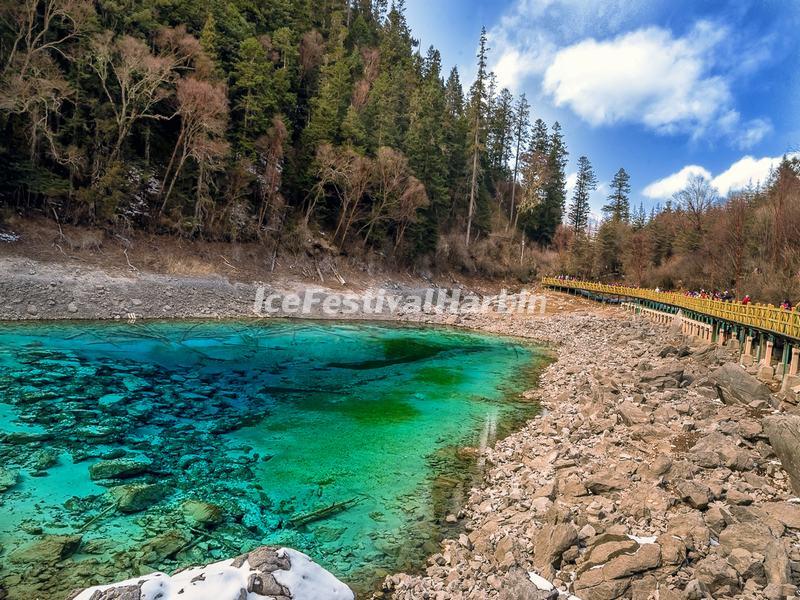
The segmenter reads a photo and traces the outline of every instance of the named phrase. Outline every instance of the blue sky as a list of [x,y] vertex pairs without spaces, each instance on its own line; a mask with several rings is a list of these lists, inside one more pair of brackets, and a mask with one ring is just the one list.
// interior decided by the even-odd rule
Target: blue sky
[[593,210],[598,214],[613,173],[623,165],[631,175],[632,201],[650,207],[672,196],[694,172],[710,179],[721,195],[764,179],[781,155],[800,150],[800,2],[793,0],[740,0],[722,1],[678,0],[406,0],[408,22],[424,49],[432,44],[441,50],[445,67],[458,66],[466,87],[475,75],[474,58],[481,26],[486,26],[489,35],[490,63],[502,86],[527,94],[535,117],[562,123],[570,155],[569,173],[573,173],[578,156],[588,155],[602,184],[593,197]]

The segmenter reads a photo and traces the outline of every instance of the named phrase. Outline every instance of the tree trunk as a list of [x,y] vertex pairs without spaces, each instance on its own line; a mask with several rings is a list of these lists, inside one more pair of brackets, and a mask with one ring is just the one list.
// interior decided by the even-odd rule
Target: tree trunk
[[515,155],[515,159],[512,182],[512,187],[509,217],[509,223],[513,222],[516,228],[516,220],[514,217],[515,200],[518,171],[520,148],[520,135],[518,132],[516,150]]
[[477,184],[477,175],[479,155],[479,139],[480,113],[478,109],[478,115],[476,119],[476,123],[474,145],[471,184],[467,223],[465,244],[467,248],[470,243],[472,222],[475,204],[475,200]]

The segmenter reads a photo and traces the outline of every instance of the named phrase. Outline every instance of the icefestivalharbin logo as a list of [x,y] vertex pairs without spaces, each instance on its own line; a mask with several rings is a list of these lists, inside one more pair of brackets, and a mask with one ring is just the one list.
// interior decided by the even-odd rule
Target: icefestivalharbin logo
[[263,316],[294,316],[317,315],[332,316],[377,315],[442,314],[511,313],[544,314],[546,306],[546,296],[532,294],[526,290],[511,294],[504,290],[496,295],[481,295],[464,292],[458,289],[451,290],[432,288],[401,293],[381,289],[364,294],[346,293],[335,293],[328,290],[311,289],[298,293],[286,293],[267,290],[263,285],[256,289],[254,313]]

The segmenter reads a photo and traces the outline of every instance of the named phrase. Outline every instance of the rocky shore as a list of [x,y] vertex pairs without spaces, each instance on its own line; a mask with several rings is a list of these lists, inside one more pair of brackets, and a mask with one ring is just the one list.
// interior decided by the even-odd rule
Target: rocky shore
[[390,575],[376,598],[417,599],[531,599],[580,597],[585,600],[615,599],[794,598],[800,578],[800,488],[797,481],[798,417],[777,410],[797,411],[736,363],[737,348],[696,345],[678,335],[679,330],[628,317],[572,314],[523,322],[488,316],[470,324],[483,329],[553,341],[558,345],[558,360],[547,368],[537,389],[528,392],[545,410],[525,427],[485,452],[488,469],[484,487],[474,490],[460,514],[449,516],[463,521],[466,533],[443,543],[440,552],[430,557],[425,575]]

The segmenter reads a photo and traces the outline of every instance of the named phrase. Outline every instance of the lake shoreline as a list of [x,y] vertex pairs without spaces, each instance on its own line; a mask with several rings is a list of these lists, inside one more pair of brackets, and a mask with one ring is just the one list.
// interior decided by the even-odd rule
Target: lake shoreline
[[[752,376],[736,366],[736,347],[719,348],[681,337],[678,330],[632,318],[623,311],[548,292],[545,314],[396,314],[389,319],[402,323],[452,326],[548,343],[557,349],[557,358],[524,395],[539,402],[544,412],[482,454],[488,468],[481,486],[473,489],[460,514],[447,516],[462,524],[466,532],[456,539],[444,540],[423,574],[389,576],[374,598],[568,598],[700,598],[704,596],[777,599],[793,595],[800,580],[800,504],[790,501],[798,494],[772,448],[777,433],[770,423],[797,409],[785,397],[765,391],[762,397],[736,401],[736,387],[752,385]],[[119,279],[94,271],[76,275],[49,265],[35,265],[25,273],[18,273],[21,262],[2,283],[1,319],[86,318],[125,319],[132,308],[142,318],[251,317],[257,286],[216,280],[151,275]],[[316,286],[307,282],[276,280],[270,289],[294,291]],[[726,369],[737,374],[734,381],[722,379]]]

